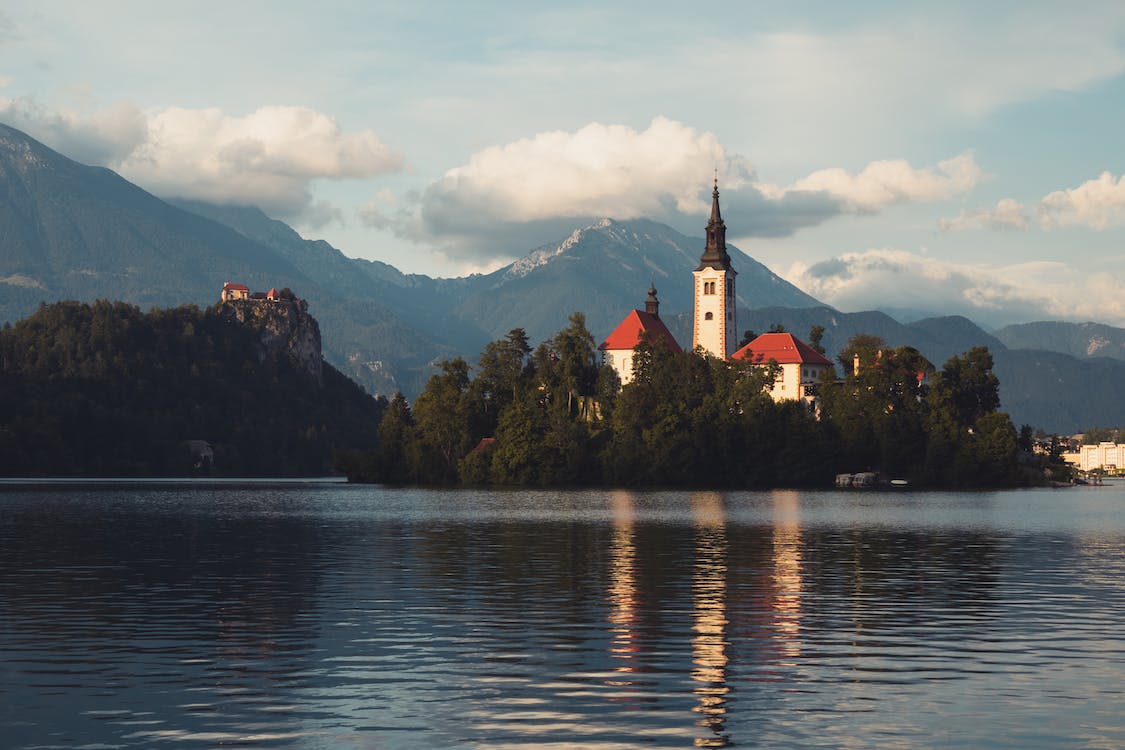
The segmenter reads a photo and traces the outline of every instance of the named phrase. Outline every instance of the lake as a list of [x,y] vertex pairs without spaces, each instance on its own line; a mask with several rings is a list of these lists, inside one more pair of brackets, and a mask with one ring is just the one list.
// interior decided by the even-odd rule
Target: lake
[[1121,748],[1125,738],[1125,485],[980,493],[804,492],[455,491],[381,488],[328,482],[0,482],[0,745],[7,748],[634,748],[638,747],[893,748]]

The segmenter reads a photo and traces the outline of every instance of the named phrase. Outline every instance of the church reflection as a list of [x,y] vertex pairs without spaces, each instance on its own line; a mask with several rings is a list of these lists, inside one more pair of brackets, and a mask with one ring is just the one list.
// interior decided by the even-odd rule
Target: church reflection
[[609,635],[607,649],[612,668],[605,685],[632,689],[613,697],[615,701],[637,701],[641,691],[653,685],[652,670],[660,671],[660,658],[652,649],[663,649],[662,640],[680,631],[666,630],[652,619],[657,600],[686,584],[690,597],[690,677],[695,719],[692,734],[695,747],[726,747],[734,744],[731,726],[734,684],[774,683],[780,669],[796,667],[802,654],[802,617],[806,594],[803,568],[806,563],[800,520],[800,494],[792,491],[771,492],[772,516],[765,526],[745,526],[728,517],[727,498],[722,492],[697,492],[690,496],[691,527],[670,531],[677,536],[686,532],[683,565],[653,569],[653,544],[668,538],[641,521],[635,493],[620,491],[610,494],[612,524],[607,563],[606,594]]
[[[610,655],[621,662],[614,668],[616,672],[628,674],[638,670],[634,660],[639,648],[637,628],[638,624],[638,606],[637,557],[635,530],[635,507],[633,494],[626,491],[616,491],[611,494],[611,504],[613,523],[609,570],[609,599],[611,607],[608,618],[611,628]],[[629,685],[628,681],[623,680],[613,682],[618,685]]]
[[724,747],[730,744],[730,736],[725,732],[730,688],[727,683],[728,650],[727,627],[727,601],[728,543],[723,495],[712,491],[692,494],[692,507],[695,529],[695,561],[692,579],[692,595],[694,614],[692,649],[694,667],[691,676],[696,685],[693,691],[697,699],[695,710],[703,716],[696,723],[710,732],[694,740],[697,747]]
[[774,520],[772,546],[773,574],[773,591],[770,608],[773,618],[773,636],[782,657],[784,666],[795,666],[790,660],[799,656],[801,648],[800,625],[802,598],[802,547],[799,518],[799,493],[791,490],[781,490],[773,492]]

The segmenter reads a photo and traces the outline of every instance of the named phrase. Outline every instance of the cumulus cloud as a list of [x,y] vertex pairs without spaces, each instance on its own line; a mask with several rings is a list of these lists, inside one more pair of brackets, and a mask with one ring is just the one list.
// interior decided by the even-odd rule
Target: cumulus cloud
[[891,309],[939,311],[943,314],[961,314],[983,323],[997,325],[1040,319],[1101,320],[1120,325],[1125,324],[1125,282],[1109,273],[1091,273],[1060,262],[1043,261],[986,267],[953,263],[896,249],[871,249],[812,264],[795,263],[783,276],[813,296],[842,310]]
[[1097,230],[1104,230],[1110,227],[1125,224],[1125,175],[1117,179],[1107,170],[1096,179],[1090,180],[1075,188],[1053,192],[1044,197],[1038,207],[1040,222],[1045,229],[1075,225],[1084,225]]
[[369,130],[347,135],[331,117],[304,107],[265,106],[243,117],[229,116],[217,109],[168,108],[148,115],[148,138],[114,166],[126,177],[161,195],[205,200],[216,202],[253,204],[285,216],[295,216],[306,210],[323,215],[323,208],[314,207],[308,185],[315,179],[363,178],[401,169],[402,159]]
[[339,217],[337,208],[313,200],[309,184],[318,179],[364,178],[401,169],[404,160],[369,130],[346,134],[331,116],[299,106],[265,106],[244,116],[230,116],[215,108],[193,109],[174,107],[145,112],[130,104],[118,104],[87,115],[64,111],[50,111],[30,97],[13,100],[0,99],[0,118],[80,162],[108,166],[157,195],[214,202],[256,205],[271,213],[314,226]]
[[940,163],[936,168],[915,168],[903,160],[873,162],[856,175],[841,169],[824,169],[785,187],[760,181],[747,158],[728,152],[716,136],[665,117],[656,117],[646,130],[594,122],[574,132],[551,131],[476,152],[466,164],[450,170],[415,198],[392,199],[383,193],[360,208],[361,219],[371,227],[394,229],[400,236],[438,246],[450,257],[476,261],[520,255],[552,236],[569,234],[576,223],[609,216],[616,219],[653,218],[692,232],[699,232],[710,205],[711,169],[717,170],[725,216],[743,235],[781,237],[843,213],[871,213],[898,203],[945,200],[976,185],[983,173],[969,152]]
[[916,169],[904,160],[871,161],[860,173],[854,175],[841,168],[820,169],[780,192],[820,192],[838,198],[848,210],[856,212],[874,212],[897,203],[942,201],[970,190],[978,184],[984,173],[976,163],[971,153],[964,153],[956,157],[940,162],[937,169]]
[[977,229],[1004,230],[1004,229],[1023,230],[1028,228],[1029,222],[1023,205],[1013,199],[1001,199],[994,209],[986,209],[964,210],[956,217],[939,219],[939,228],[945,232],[953,232]]

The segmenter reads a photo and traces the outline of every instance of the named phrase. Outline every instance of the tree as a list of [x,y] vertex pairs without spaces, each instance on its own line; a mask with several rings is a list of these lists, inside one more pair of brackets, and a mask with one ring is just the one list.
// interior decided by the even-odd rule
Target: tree
[[523,383],[527,358],[531,351],[525,331],[521,328],[514,328],[504,338],[487,344],[480,357],[478,369],[471,388],[471,398],[475,420],[473,427],[474,438],[486,437],[494,434],[500,414],[506,406],[514,401]]
[[751,329],[747,329],[744,333],[738,345],[739,349],[745,346],[755,339],[757,335],[755,331]]
[[441,372],[432,376],[414,404],[413,414],[416,425],[417,436],[420,441],[416,474],[425,481],[444,483],[453,482],[457,476],[457,463],[471,447],[465,394],[469,386],[469,366],[461,357],[441,362]]
[[809,332],[809,343],[814,349],[822,355],[826,353],[826,350],[822,343],[823,336],[826,330],[824,326],[820,325],[811,325]]
[[968,428],[981,417],[996,410],[999,406],[999,380],[992,371],[993,359],[986,346],[977,346],[962,355],[950,358],[945,364],[942,371],[933,384],[933,390],[939,393],[939,398],[947,399],[959,424]]
[[411,479],[411,469],[413,462],[408,459],[409,453],[413,447],[414,420],[410,406],[400,390],[390,401],[377,430],[379,444],[378,459],[375,469],[382,482],[401,483]]

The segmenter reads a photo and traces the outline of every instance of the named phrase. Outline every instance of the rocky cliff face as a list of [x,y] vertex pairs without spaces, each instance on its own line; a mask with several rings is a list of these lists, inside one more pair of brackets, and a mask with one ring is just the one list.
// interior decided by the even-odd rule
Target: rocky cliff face
[[321,382],[322,378],[322,355],[320,330],[317,321],[309,314],[305,300],[283,300],[276,302],[253,300],[236,300],[220,303],[219,314],[226,319],[234,320],[256,332],[259,360],[278,355],[287,356]]

